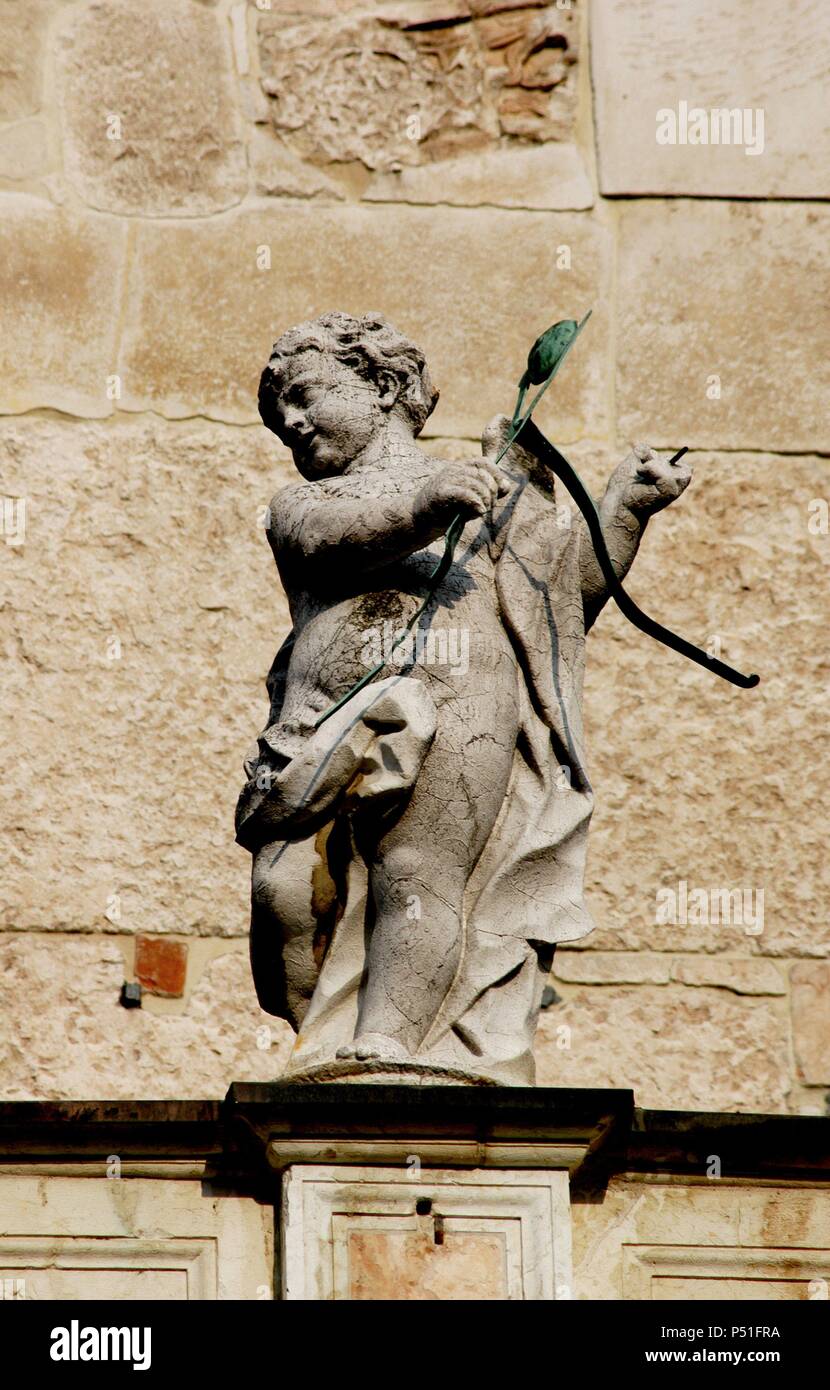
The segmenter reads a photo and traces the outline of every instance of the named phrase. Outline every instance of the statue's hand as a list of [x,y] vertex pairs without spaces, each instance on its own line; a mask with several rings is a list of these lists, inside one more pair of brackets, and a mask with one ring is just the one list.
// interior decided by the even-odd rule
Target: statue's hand
[[[502,414],[498,414],[491,419],[482,434],[482,449],[485,456],[495,459],[509,443],[513,430],[513,423],[510,418]],[[500,467],[506,470],[517,467],[523,472],[533,472],[538,465],[532,455],[515,442],[507,447]]]
[[660,511],[681,495],[691,481],[692,471],[685,457],[672,464],[668,457],[660,457],[649,445],[633,444],[631,452],[615,472],[609,485],[609,492],[616,493],[620,503],[633,513],[648,516]]
[[489,510],[495,500],[509,491],[511,481],[485,458],[446,463],[424,484],[415,497],[415,512],[419,518],[432,524],[448,525],[459,512],[465,517],[482,516]]

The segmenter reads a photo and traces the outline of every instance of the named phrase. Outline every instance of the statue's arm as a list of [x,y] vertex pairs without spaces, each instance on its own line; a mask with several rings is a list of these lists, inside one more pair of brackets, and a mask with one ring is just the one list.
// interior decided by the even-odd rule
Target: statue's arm
[[403,558],[428,545],[441,534],[443,528],[439,520],[424,515],[417,505],[417,494],[391,496],[380,499],[344,499],[315,495],[312,487],[288,488],[271,503],[271,519],[268,531],[269,540],[280,568],[310,572],[318,582],[344,573],[370,572]]
[[[621,581],[625,577],[636,555],[648,517],[639,517],[623,504],[615,494],[607,490],[598,506],[604,540],[616,575]],[[593,544],[584,518],[580,515],[578,524],[580,529],[580,571],[586,631],[591,627],[608,599],[609,593],[605,578],[597,560]]]
[[[679,497],[691,480],[691,470],[684,459],[674,463],[657,455],[650,447],[637,444],[612,474],[598,508],[604,539],[615,573],[620,580],[624,579],[635,557],[649,518]],[[586,631],[592,625],[608,598],[609,593],[584,519],[580,515],[580,570]]]
[[425,548],[440,537],[459,512],[466,518],[484,515],[496,497],[508,489],[507,481],[485,459],[444,463],[416,492],[358,499],[332,497],[311,484],[287,489],[276,496],[270,507],[269,540],[282,574],[303,572],[306,588],[341,582],[344,574],[370,573]]

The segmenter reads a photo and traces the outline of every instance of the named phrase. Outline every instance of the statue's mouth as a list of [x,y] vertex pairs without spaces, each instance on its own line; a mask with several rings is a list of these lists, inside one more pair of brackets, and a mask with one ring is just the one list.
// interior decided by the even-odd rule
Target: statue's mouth
[[293,455],[297,464],[301,464],[306,460],[312,461],[314,454],[314,446],[315,434],[295,434],[285,440]]

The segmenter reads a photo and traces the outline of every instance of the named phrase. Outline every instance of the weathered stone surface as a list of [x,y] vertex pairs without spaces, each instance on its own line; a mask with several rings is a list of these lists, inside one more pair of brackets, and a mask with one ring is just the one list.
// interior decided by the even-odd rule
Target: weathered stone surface
[[742,995],[780,995],[786,993],[786,982],[780,966],[769,960],[725,958],[700,958],[686,957],[672,963],[672,979],[686,985],[719,987]]
[[726,988],[738,994],[781,995],[786,993],[786,981],[781,969],[773,960],[684,956],[674,959],[668,953],[660,954],[649,952],[609,952],[601,950],[569,950],[561,947],[556,954],[553,973],[557,980],[571,984],[605,985],[610,984],[644,984],[661,985],[676,982],[687,985]]
[[[139,1009],[124,1010],[118,999],[126,968],[121,947],[111,937],[45,937],[30,934],[0,937],[0,1050],[3,1056],[3,1093],[5,1099],[84,1098],[223,1098],[230,1078],[270,1080],[280,1071],[290,1044],[290,1029],[261,1013],[256,1004],[245,951],[233,951],[212,961],[199,982],[184,1015],[162,1015]],[[269,1048],[260,1044],[269,1037],[274,1041]]]
[[800,1080],[812,1084],[830,1084],[830,963],[804,962],[792,966],[790,974],[791,984],[794,1046]]
[[417,1301],[506,1300],[550,1300],[569,1297],[571,1278],[567,1175],[563,1172],[482,1171],[430,1168],[422,1173],[385,1167],[295,1164],[284,1174],[281,1241],[284,1298],[291,1301],[413,1300]]
[[0,409],[9,414],[41,406],[97,417],[111,412],[112,400],[107,398],[108,376],[113,372],[126,234],[123,228],[104,217],[83,218],[28,195],[4,194],[0,196],[0,297],[6,308],[0,355]]
[[258,0],[252,0],[259,13],[269,12],[274,15],[311,19],[330,18],[350,14],[355,11],[361,12],[366,8],[367,0]]
[[[111,1165],[90,1166],[80,1178],[70,1164],[47,1177],[41,1172],[5,1170],[0,1177],[0,1278],[14,1280],[24,1276],[26,1299],[117,1300],[176,1298],[195,1300],[251,1300],[270,1296],[274,1275],[274,1214],[268,1204],[222,1186],[221,1197],[211,1199],[210,1180],[177,1172],[171,1181],[170,1162],[138,1164],[142,1177],[125,1164],[117,1180],[111,1174]],[[28,1253],[29,1269],[20,1269],[21,1244]],[[70,1148],[70,1133],[60,1138]]]
[[42,118],[34,117],[0,129],[0,179],[16,181],[37,177],[47,171],[50,163],[45,126]]
[[793,1083],[790,1091],[789,1108],[793,1113],[805,1116],[819,1116],[823,1117],[827,1115],[827,1085],[806,1085],[801,1083],[796,1079]]
[[[826,403],[830,379],[830,320],[822,291],[824,252],[830,229],[830,209],[820,206],[681,201],[669,204],[652,202],[627,204],[621,214],[619,260],[618,428],[623,437],[644,435],[653,442],[686,444],[693,447],[778,449],[790,453],[830,448]],[[719,388],[720,398],[707,396]]]
[[713,1252],[714,1258],[707,1259],[707,1252],[703,1251],[687,1259],[671,1260],[672,1273],[667,1273],[661,1258],[656,1269],[647,1266],[642,1270],[631,1271],[623,1286],[625,1299],[642,1299],[670,1300],[688,1304],[697,1301],[741,1302],[755,1299],[774,1302],[787,1301],[806,1301],[814,1296],[811,1291],[815,1286],[816,1272],[815,1259],[809,1253],[797,1252],[794,1259],[789,1253],[768,1255],[739,1250],[732,1258],[732,1263],[725,1272],[719,1252]]
[[[131,290],[132,311],[123,354],[124,404],[180,416],[196,413],[237,421],[255,421],[257,381],[275,333],[335,306],[360,314],[375,305],[424,348],[443,398],[430,425],[436,433],[476,438],[497,409],[513,410],[516,384],[534,336],[555,317],[578,316],[593,304],[595,314],[574,358],[540,407],[539,422],[554,418],[560,441],[605,426],[607,390],[605,362],[610,247],[605,229],[576,214],[516,213],[488,210],[343,207],[259,207],[230,215],[219,224],[142,225],[137,235],[137,267]],[[495,264],[510,265],[509,293],[480,294]],[[556,267],[568,259],[562,248],[570,248],[571,270]],[[268,253],[271,269],[258,265]]]
[[762,1189],[751,1196],[745,1196],[740,1205],[739,1222],[740,1240],[742,1244],[752,1247],[770,1246],[784,1248],[791,1246],[826,1251],[830,1248],[830,1204],[826,1191],[812,1191],[784,1187]]
[[690,989],[677,985],[658,987],[643,985],[595,988],[563,986],[564,1002],[542,1013],[537,1040],[537,1085],[632,1087],[639,1106],[658,1108],[785,1112],[789,1081],[789,1034],[785,1002],[741,997],[720,989]]
[[[47,1176],[48,1170],[4,1171],[0,1179],[0,1223],[4,1236],[0,1249],[0,1276],[13,1277],[20,1253],[13,1250],[21,1235],[35,1266],[27,1275],[26,1297],[112,1300],[168,1297],[196,1300],[251,1300],[271,1296],[274,1262],[272,1208],[224,1184],[220,1195],[211,1193],[210,1178],[177,1172],[167,1162],[137,1164],[142,1177],[126,1162],[115,1179],[108,1164],[91,1160],[81,1176]],[[61,1138],[69,1151],[72,1140]]]
[[91,1268],[82,1255],[76,1267],[72,1266],[73,1243],[59,1238],[54,1242],[57,1248],[47,1268],[33,1263],[25,1267],[0,1264],[0,1279],[22,1278],[25,1282],[26,1297],[33,1300],[66,1301],[79,1299],[109,1301],[145,1300],[152,1301],[185,1300],[188,1296],[188,1275],[193,1273],[187,1268],[168,1268],[176,1256],[162,1249],[157,1256],[158,1268],[149,1259],[131,1269],[117,1265],[113,1268]]
[[649,984],[656,985],[669,984],[672,964],[670,957],[629,952],[574,951],[561,948],[556,953],[553,972],[557,980],[572,983],[600,985],[605,984]]
[[355,1231],[349,1242],[351,1274],[349,1299],[372,1300],[504,1300],[510,1296],[505,1277],[504,1232],[490,1229],[452,1234],[436,1248],[434,1232]]
[[270,131],[257,127],[252,132],[249,150],[255,192],[261,196],[309,198],[324,198],[341,202],[345,196],[339,185],[321,170],[301,159]]
[[533,141],[566,138],[572,130],[575,107],[578,20],[575,8],[459,5],[368,5],[360,16],[287,17],[263,14],[258,21],[263,89],[272,99],[274,125],[302,155],[317,161],[360,161],[369,168],[385,170],[479,150],[507,135]]
[[54,6],[49,0],[0,0],[0,71],[3,75],[0,90],[0,120],[15,120],[39,109],[41,97],[43,50],[46,27]]
[[[591,46],[601,190],[604,194],[659,193],[734,197],[825,198],[830,194],[830,119],[823,96],[830,76],[830,32],[823,9],[811,0],[793,0],[786,8],[783,30],[781,0],[754,0],[750,10],[739,0],[702,7],[680,0],[600,0],[591,8]],[[764,143],[757,141],[758,154],[746,154],[747,144],[657,143],[658,111],[680,112],[680,101],[691,110],[762,110]],[[749,147],[757,142],[753,122]]]
[[251,57],[249,43],[249,22],[250,6],[243,2],[232,4],[227,13],[227,18],[230,26],[235,68],[237,73],[243,77],[249,75],[251,64]]
[[[571,1208],[573,1238],[574,1297],[586,1299],[673,1299],[694,1300],[706,1297],[724,1300],[816,1298],[811,1282],[827,1277],[827,1229],[830,1207],[826,1190],[734,1184],[725,1169],[722,1178],[692,1184],[682,1180],[613,1178],[604,1191],[602,1203],[573,1201]],[[665,1266],[674,1260],[674,1270]]]
[[[705,648],[719,638],[721,658],[745,671],[759,671],[762,684],[748,692],[729,686],[635,631],[611,605],[601,616],[587,646],[586,725],[596,803],[588,865],[589,902],[600,928],[586,943],[588,949],[827,956],[830,878],[821,819],[806,812],[805,787],[822,800],[829,678],[825,607],[816,597],[826,592],[830,537],[810,532],[811,502],[828,496],[828,467],[823,459],[726,454],[693,456],[694,482],[681,502],[649,525],[627,588],[648,613]],[[763,932],[710,917],[706,924],[657,922],[658,889],[679,889],[679,883],[713,892],[738,890],[764,894]],[[572,457],[587,478],[599,479],[606,463],[588,448]]]
[[[4,641],[8,660],[2,713],[7,746],[29,751],[9,762],[6,786],[13,813],[5,822],[3,924],[12,928],[243,933],[247,930],[248,891],[246,857],[233,844],[233,810],[245,751],[268,706],[263,681],[288,618],[262,524],[273,491],[289,479],[283,452],[266,430],[230,430],[200,422],[176,426],[152,421],[106,425],[40,419],[6,423],[0,448],[5,492],[27,500],[25,543],[6,549]],[[56,889],[56,864],[65,888]],[[49,836],[35,832],[47,820]]]
[[216,15],[189,0],[147,0],[138,7],[126,0],[97,0],[86,8],[69,10],[60,32],[58,49],[59,93],[67,176],[89,205],[109,211],[142,215],[197,215],[237,204],[247,191],[246,158],[233,100],[228,38]]
[[417,204],[443,203],[460,206],[488,205],[532,209],[585,209],[593,204],[593,194],[582,158],[575,145],[550,142],[538,147],[515,144],[507,148],[497,148],[421,167],[402,166],[398,171],[375,175],[363,196],[367,201],[384,202],[402,201]]

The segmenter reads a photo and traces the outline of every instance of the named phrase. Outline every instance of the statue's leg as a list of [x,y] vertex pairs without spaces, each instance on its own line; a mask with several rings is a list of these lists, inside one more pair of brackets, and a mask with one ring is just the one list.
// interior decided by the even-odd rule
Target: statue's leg
[[475,695],[446,697],[440,708],[436,735],[405,810],[368,857],[374,919],[367,955],[368,970],[355,1039],[338,1055],[398,1059],[413,1055],[428,1030],[455,976],[461,952],[463,896],[473,867],[493,827],[507,789],[517,732],[517,708],[514,673],[508,680],[478,676]]
[[253,859],[250,951],[253,976],[260,1006],[266,1011],[289,1021],[298,1032],[311,1000],[336,917],[337,887],[329,872],[327,846],[331,824],[309,839],[292,842],[275,842],[262,846]]
[[[264,786],[253,775],[240,798],[237,821],[240,839],[254,854],[252,885],[251,960],[260,1007],[289,1021],[297,1032],[304,1021],[337,927],[347,910],[353,845],[347,808],[340,804],[345,791],[359,808],[369,806],[369,815],[392,815],[394,804],[403,802],[420,773],[435,731],[436,705],[423,683],[415,679],[393,676],[368,687],[287,758],[278,742],[276,752],[283,764]],[[280,742],[285,731],[275,725],[275,735]],[[365,883],[363,865],[356,876]]]

